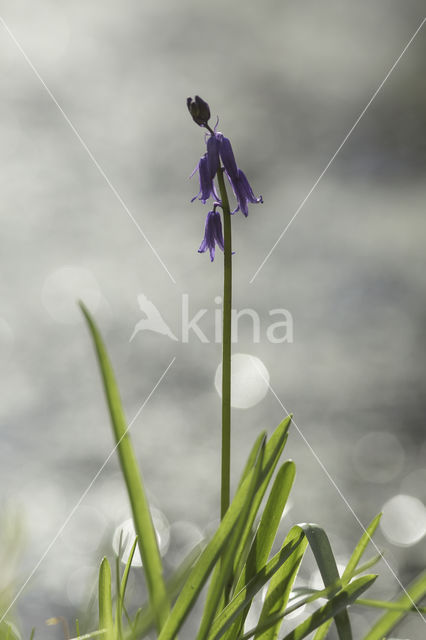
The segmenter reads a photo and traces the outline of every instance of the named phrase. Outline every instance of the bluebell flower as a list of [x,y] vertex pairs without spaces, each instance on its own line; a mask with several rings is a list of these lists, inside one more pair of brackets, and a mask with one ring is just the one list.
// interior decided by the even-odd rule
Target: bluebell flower
[[193,197],[191,201],[193,201],[198,198],[205,204],[208,199],[212,196],[217,200],[220,199],[215,190],[214,179],[220,164],[219,159],[219,143],[216,137],[212,135],[207,139],[207,151],[201,159],[191,176],[198,171],[200,184],[200,189],[197,195]]
[[210,258],[212,262],[214,260],[216,244],[224,252],[224,243],[222,229],[221,216],[215,209],[218,203],[216,203],[213,210],[208,213],[206,218],[204,238],[197,252],[202,253],[208,249],[210,253]]
[[237,167],[235,158],[230,140],[224,136],[219,132],[212,132],[207,141],[207,151],[200,160],[192,175],[197,171],[199,172],[200,189],[197,195],[191,200],[193,201],[198,198],[205,204],[210,197],[213,197],[220,202],[220,199],[215,188],[214,181],[216,174],[220,167],[220,160],[222,161],[224,169],[232,188],[237,201],[237,206],[231,213],[233,214],[240,210],[247,218],[248,212],[248,203],[263,203],[262,196],[256,197],[243,171]]
[[263,198],[260,196],[256,198],[250,185],[244,173],[241,169],[238,169],[237,178],[233,179],[229,176],[228,176],[238,204],[237,208],[230,213],[234,213],[240,210],[246,218],[248,215],[248,203],[263,203]]

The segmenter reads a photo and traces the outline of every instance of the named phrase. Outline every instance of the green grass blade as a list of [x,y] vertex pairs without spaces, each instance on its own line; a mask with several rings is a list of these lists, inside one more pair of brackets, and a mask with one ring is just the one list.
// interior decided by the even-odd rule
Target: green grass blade
[[[263,477],[259,490],[256,494],[246,521],[245,530],[241,533],[239,546],[235,554],[234,565],[234,574],[237,581],[243,569],[248,544],[252,533],[254,523],[261,503],[285,445],[288,437],[288,432],[291,422],[291,415],[281,422],[268,441],[265,449]],[[252,576],[257,571],[255,566]],[[263,566],[263,561],[260,566]]]
[[[295,475],[295,464],[290,461],[286,462],[277,474],[260,523],[249,552],[247,558],[244,558],[244,546],[252,529],[260,506],[287,439],[287,434],[276,454],[252,505],[246,524],[246,529],[241,539],[234,563],[236,576],[238,580],[237,586],[241,586],[257,572],[259,568],[263,566],[268,558],[275,536]],[[241,570],[238,569],[238,565],[242,565]]]
[[[122,640],[122,606],[123,604],[120,595],[120,563],[121,553],[115,558],[116,592],[117,595],[116,600],[116,610],[114,632],[114,640]],[[121,544],[121,535],[120,537],[120,546]]]
[[382,560],[384,554],[380,553],[379,553],[361,565],[360,564],[354,572],[353,571],[353,576],[355,576],[359,575],[372,567]]
[[417,604],[426,594],[426,571],[424,571],[407,587],[406,592],[395,601],[396,604],[407,608],[403,611],[388,611],[377,621],[373,627],[365,637],[364,640],[382,640],[412,609],[412,602]]
[[[244,574],[256,573],[259,568],[264,565],[268,558],[291,490],[294,481],[296,469],[295,465],[293,461],[286,461],[280,468],[276,476],[261,518],[254,542],[249,554]],[[243,585],[245,581],[242,575]]]
[[[335,560],[328,537],[322,528],[313,524],[301,524],[300,526],[306,534],[310,546],[316,560],[325,588],[337,582],[340,578]],[[340,640],[352,640],[352,632],[349,617],[347,612],[344,608],[339,610],[335,617],[335,623]]]
[[326,637],[331,626],[333,622],[333,618],[329,619],[329,620],[319,627],[314,637],[314,640],[324,640]]
[[[291,461],[287,461],[282,465],[277,474],[260,521],[257,531],[243,570],[240,574],[234,593],[238,593],[265,564],[269,556],[276,534],[295,476],[295,464]],[[242,629],[249,610],[249,605],[240,615],[225,636],[226,640],[231,640]]]
[[123,636],[122,627],[122,621],[123,609],[125,612],[124,601],[125,593],[127,585],[128,577],[130,571],[131,565],[137,544],[137,536],[135,539],[130,551],[125,567],[121,581],[119,577],[120,573],[120,563],[122,559],[122,531],[120,534],[119,548],[119,552],[116,558],[116,568],[117,590],[115,628],[116,634],[120,640]]
[[131,548],[128,559],[126,563],[122,578],[120,585],[120,599],[121,603],[123,603],[127,586],[128,578],[130,570],[136,547],[138,541],[137,536]]
[[107,630],[105,636],[106,640],[113,640],[113,621],[112,608],[111,585],[111,572],[109,563],[106,557],[104,557],[100,565],[99,580],[99,630],[105,629]]
[[[317,610],[297,627],[283,638],[283,640],[301,640],[327,621],[332,618],[337,616],[339,612],[345,609],[350,605],[366,590],[373,584],[377,577],[376,575],[367,575],[355,580],[336,595],[331,598],[326,604]],[[270,622],[266,621],[262,629],[258,626],[241,636],[240,640],[247,640],[256,634],[267,629],[269,624],[275,624],[277,616],[274,616]]]
[[80,302],[81,308],[86,319],[93,339],[102,377],[120,462],[132,510],[134,525],[138,538],[138,542],[144,568],[148,591],[153,608],[155,612],[157,629],[160,629],[169,612],[169,605],[163,575],[162,565],[156,535],[151,516],[139,469],[131,442],[116,380],[107,352],[100,334],[91,316],[85,306]]
[[[204,540],[199,543],[190,551],[181,564],[166,582],[166,588],[170,601],[173,602],[181,591],[197,559],[200,557],[201,553],[206,546],[206,541]],[[132,638],[138,638],[142,637],[151,630],[155,622],[152,608],[147,604],[139,609],[135,618],[133,634],[127,636],[128,640]]]
[[368,545],[379,523],[382,514],[380,512],[372,521],[366,529],[360,539],[343,573],[342,578],[343,583],[350,581],[358,564]]
[[[273,577],[270,582],[259,620],[259,625],[262,625],[270,616],[283,614],[287,606],[290,594],[308,543],[306,536],[304,534],[301,544],[294,554],[290,557]],[[255,636],[257,640],[273,640],[277,638],[282,623],[282,619],[278,619],[275,625],[266,631]],[[296,535],[296,531],[300,531],[298,527],[294,527],[287,538],[291,535]]]
[[239,519],[247,501],[253,500],[253,487],[252,478],[258,470],[252,469],[239,487],[233,500],[217,530],[208,544],[199,557],[191,571],[159,636],[158,640],[170,640],[174,639],[205,583],[221,553],[232,537],[234,528]]
[[77,637],[70,639],[73,640],[90,640],[94,638],[100,638],[103,640],[106,636],[105,637],[106,631],[104,630],[99,630],[91,632],[83,635],[78,635]]
[[240,486],[250,471],[254,466],[259,454],[261,447],[266,436],[267,436],[266,431],[264,431],[259,434],[251,450],[242,473],[241,476],[240,481],[238,486]]
[[[354,575],[358,573],[356,570],[359,563],[379,523],[382,514],[380,512],[368,526],[364,532],[355,548],[345,569],[342,575],[342,581],[343,585],[348,584]],[[324,640],[332,623],[332,620],[328,620],[322,627],[320,627],[314,637],[314,640]],[[381,558],[381,555],[376,557],[361,567],[359,567],[359,572],[362,572],[374,564]]]
[[235,555],[240,545],[240,541],[246,528],[247,524],[248,515],[258,490],[261,479],[262,466],[265,453],[265,442],[266,438],[264,437],[259,451],[258,458],[253,469],[248,495],[250,498],[246,500],[242,507],[238,521],[231,536],[225,551],[220,561],[216,566],[210,583],[200,627],[197,635],[196,640],[205,640],[209,634],[213,620],[217,612],[222,608],[225,603],[229,583],[232,578]]
[[218,640],[231,626],[242,610],[252,603],[253,598],[256,594],[297,551],[303,543],[305,539],[304,533],[294,527],[279,552],[268,562],[259,571],[243,588],[231,601],[215,620],[207,640]]
[[[250,538],[254,521],[269,482],[286,442],[291,421],[291,416],[287,416],[278,426],[265,446],[264,436],[259,450],[259,437],[250,453],[249,461],[258,450],[258,454],[254,469],[256,478],[253,482],[252,500],[247,505],[247,510],[240,519],[241,526],[237,527],[229,541],[225,555],[213,573],[205,608],[197,640],[207,637],[213,618],[223,608],[232,592],[227,585],[235,583],[235,572],[241,563]],[[243,473],[248,474],[249,462]]]
[[357,599],[355,603],[362,606],[366,606],[374,608],[384,609],[396,611],[401,611],[406,613],[410,612],[421,613],[426,613],[426,607],[422,606],[412,605],[408,607],[402,604],[398,604],[397,602],[391,602],[378,600],[366,599]]

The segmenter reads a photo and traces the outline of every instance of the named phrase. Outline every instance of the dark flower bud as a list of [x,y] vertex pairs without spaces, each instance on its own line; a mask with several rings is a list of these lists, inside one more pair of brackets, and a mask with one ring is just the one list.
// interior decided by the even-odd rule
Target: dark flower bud
[[191,97],[187,98],[187,106],[190,113],[192,117],[196,124],[200,126],[207,126],[208,121],[210,118],[210,109],[208,103],[203,100],[198,96],[195,96],[194,101]]

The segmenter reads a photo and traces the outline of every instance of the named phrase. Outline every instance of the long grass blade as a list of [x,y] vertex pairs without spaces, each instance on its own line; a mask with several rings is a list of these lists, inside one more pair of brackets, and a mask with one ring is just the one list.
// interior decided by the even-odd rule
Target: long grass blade
[[215,620],[208,636],[208,640],[217,640],[222,637],[226,630],[229,629],[236,618],[244,608],[251,604],[253,598],[260,590],[302,545],[305,538],[304,534],[298,529],[294,528],[287,538],[281,549],[244,587],[231,601]]
[[265,442],[266,438],[264,438],[257,460],[254,467],[249,490],[252,499],[245,502],[241,511],[240,516],[226,549],[220,561],[216,566],[210,585],[199,630],[197,635],[196,640],[205,640],[209,633],[214,618],[219,607],[219,603],[223,600],[223,604],[228,585],[232,576],[235,554],[240,544],[240,540],[246,527],[246,523],[251,506],[259,487],[262,469],[262,465],[265,453]]
[[[286,443],[291,422],[291,416],[287,416],[277,427],[266,444],[264,455],[262,461],[262,476],[257,490],[254,494],[250,507],[242,522],[242,527],[234,532],[234,538],[232,544],[228,546],[226,562],[232,562],[232,571],[227,571],[230,578],[229,585],[223,582],[223,576],[220,572],[221,567],[219,565],[212,578],[211,591],[221,591],[221,598],[215,599],[217,611],[207,610],[208,619],[213,620],[214,614],[219,613],[235,592],[234,590],[237,578],[241,573],[248,550],[253,537],[253,525],[262,500],[279,459]],[[203,626],[204,634],[209,627],[205,622],[207,615],[203,617]],[[251,455],[256,449],[256,442]],[[252,576],[257,571],[254,570]]]
[[[372,585],[377,577],[376,575],[367,575],[355,580],[334,596],[323,606],[306,619],[297,627],[284,637],[283,640],[301,640],[329,619],[335,617],[341,611],[354,602],[357,598],[360,595]],[[273,616],[271,621],[265,621],[263,628],[257,626],[239,638],[241,640],[247,640],[258,633],[267,629],[271,624],[275,624],[277,616]],[[286,612],[280,616],[285,616]]]
[[156,618],[157,630],[160,630],[169,612],[169,605],[166,591],[160,554],[147,498],[129,434],[117,384],[107,352],[100,334],[90,314],[85,306],[80,302],[81,308],[86,319],[93,339],[102,377],[120,462],[132,510],[133,519],[144,569],[149,595]]
[[112,607],[111,584],[111,572],[109,563],[106,557],[104,557],[100,565],[99,580],[99,630],[107,629],[105,635],[106,640],[113,640],[113,620]]
[[355,570],[359,563],[373,535],[376,530],[381,518],[381,512],[370,523],[364,532],[355,548],[347,565],[342,575],[342,579],[343,583],[351,580]]
[[[324,530],[319,526],[312,524],[300,524],[307,537],[319,569],[325,588],[335,583],[340,579],[335,558],[328,538]],[[340,640],[352,640],[352,632],[348,614],[344,607],[335,614],[335,623]]]
[[257,469],[253,468],[238,489],[233,500],[217,530],[208,544],[201,554],[191,571],[157,640],[170,640],[174,639],[198,596],[220,555],[232,537],[234,529],[247,505],[253,498],[253,493],[257,488],[252,481]]
[[360,598],[356,600],[355,604],[376,608],[395,611],[399,611],[407,613],[411,612],[420,613],[426,613],[426,606],[419,606],[412,604],[408,607],[402,604],[398,604],[397,602],[391,602],[379,600],[376,600]]
[[[283,614],[286,609],[291,591],[307,546],[308,540],[304,534],[302,541],[299,547],[295,552],[284,564],[280,569],[273,577],[270,582],[259,620],[259,625],[262,625],[270,616]],[[278,619],[275,625],[266,631],[255,636],[257,640],[273,640],[277,638],[282,623],[282,619]],[[291,530],[289,535],[296,535],[300,528],[296,527]]]
[[[195,563],[200,556],[208,541],[204,540],[199,543],[190,551],[181,564],[166,582],[166,588],[170,601],[173,603],[181,591]],[[151,630],[154,625],[155,621],[152,609],[147,603],[137,611],[134,622],[132,635],[128,636],[128,640],[131,638],[141,638]]]
[[119,570],[122,557],[122,535],[120,535],[119,553],[116,559],[117,593],[116,611],[115,630],[119,640],[123,637],[122,622],[123,611],[125,611],[124,600],[127,583],[132,561],[133,559],[137,544],[137,536],[135,539],[130,551],[125,567],[121,581],[119,578]]
[[[389,633],[412,609],[413,601],[416,605],[426,594],[426,571],[424,571],[408,586],[405,593],[397,599],[394,603],[405,608],[405,610],[395,610],[386,612],[375,624],[363,640],[381,640],[389,634]],[[416,615],[421,615],[418,611]]]
[[254,466],[259,454],[263,442],[267,435],[266,431],[262,431],[257,438],[253,445],[241,475],[240,481],[238,486],[240,486],[250,471]]
[[[265,564],[269,556],[295,476],[295,464],[291,461],[287,461],[281,467],[277,473],[254,539],[246,562],[240,575],[234,593],[238,593]],[[224,636],[224,640],[231,640],[237,636],[243,626],[250,607],[248,605]]]
[[[288,416],[285,420],[281,422],[268,441],[265,450],[265,461],[263,473],[263,479],[258,491],[255,496],[249,513],[246,520],[245,529],[241,532],[239,544],[234,559],[234,571],[235,581],[233,587],[235,588],[237,580],[243,569],[245,562],[249,544],[251,541],[253,527],[259,508],[270,482],[272,476],[286,443],[288,436],[288,432],[291,422],[291,416]],[[258,568],[263,565],[267,558],[268,553],[261,563],[259,563]],[[256,571],[256,567],[254,564],[252,576]]]
[[[358,565],[379,523],[382,514],[380,512],[370,523],[364,532],[356,546],[342,575],[342,582],[344,585],[349,583],[352,578],[357,572]],[[330,620],[317,630],[313,640],[324,640],[328,633],[329,628],[332,624],[332,620]],[[377,556],[360,568],[360,572],[365,570],[377,561],[382,556]]]

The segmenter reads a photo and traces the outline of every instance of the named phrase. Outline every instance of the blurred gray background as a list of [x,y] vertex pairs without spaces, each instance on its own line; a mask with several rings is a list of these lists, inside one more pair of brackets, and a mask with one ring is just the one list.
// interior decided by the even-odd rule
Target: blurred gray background
[[[426,27],[423,27],[254,281],[249,281],[424,18],[422,1],[350,2],[338,0],[205,2],[160,0],[61,3],[48,0],[17,3],[3,0],[0,15],[0,170],[1,250],[0,309],[1,433],[0,464],[3,538],[16,518],[23,538],[15,564],[4,546],[3,609],[19,589],[112,448],[113,442],[92,344],[75,302],[81,297],[95,314],[110,351],[129,421],[135,415],[172,359],[177,358],[131,429],[150,499],[172,525],[169,551],[164,560],[172,568],[181,550],[217,519],[219,507],[220,403],[213,380],[222,354],[219,343],[202,344],[194,334],[187,344],[147,331],[128,341],[142,315],[136,297],[142,293],[152,301],[175,333],[180,336],[182,294],[188,294],[191,313],[207,307],[202,330],[212,336],[216,295],[221,295],[222,263],[197,253],[208,205],[189,201],[198,190],[197,177],[187,180],[204,149],[203,132],[193,124],[185,107],[186,97],[198,94],[208,101],[223,133],[231,138],[238,162],[265,203],[233,218],[236,309],[254,308],[266,324],[270,309],[287,308],[294,319],[294,343],[271,345],[264,335],[253,345],[249,323],[242,325],[235,351],[258,356],[269,371],[272,388],[365,526],[394,496],[405,496],[375,540],[404,586],[426,564],[425,525],[426,447],[424,438],[425,376]],[[80,617],[103,553],[112,556],[111,535],[129,511],[114,455],[20,597],[13,614],[25,638],[35,625],[41,638],[63,638],[61,628],[44,626],[50,616]],[[327,529],[336,554],[344,563],[362,530],[295,428],[285,451],[297,464],[297,478],[282,533],[299,521],[316,521]],[[286,413],[271,393],[251,408],[233,410],[233,483],[237,480],[252,442],[262,428],[271,431]],[[20,45],[108,178],[107,183],[20,50]],[[374,594],[381,598],[393,597],[400,587],[384,563]],[[401,626],[399,637],[421,639],[425,624],[414,615]],[[353,609],[359,638],[369,623],[363,611]],[[164,262],[174,283],[130,218],[129,211]],[[307,557],[305,581],[316,578]],[[398,522],[410,523],[398,534]]]

